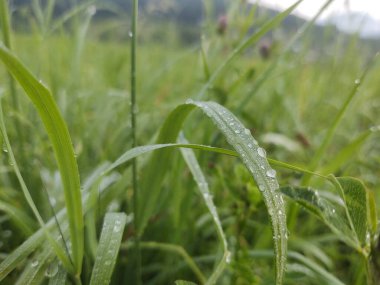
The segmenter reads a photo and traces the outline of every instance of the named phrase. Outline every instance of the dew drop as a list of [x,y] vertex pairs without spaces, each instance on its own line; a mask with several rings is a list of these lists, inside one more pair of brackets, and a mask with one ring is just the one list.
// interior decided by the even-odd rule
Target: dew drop
[[45,276],[49,278],[51,278],[55,276],[58,272],[58,264],[56,263],[54,263],[50,265],[45,272]]
[[240,130],[236,129],[238,130],[235,130],[236,135],[237,134],[240,134]]
[[95,15],[96,11],[96,7],[95,5],[91,5],[89,8],[88,6],[87,13],[91,16]]
[[49,197],[50,204],[54,207],[55,206],[57,201],[56,200],[54,197]]
[[258,155],[263,158],[267,157],[266,156],[266,153],[264,149],[260,147],[257,149],[257,151]]
[[276,171],[272,169],[270,169],[266,171],[266,175],[271,178],[275,178],[276,176]]
[[188,104],[193,104],[194,103],[194,99],[193,101],[190,97],[189,99],[187,99],[185,103]]
[[38,260],[33,260],[31,264],[31,267],[35,267],[38,266],[39,262]]
[[246,135],[250,135],[251,133],[249,129],[245,129],[244,132]]
[[226,263],[229,264],[230,264],[232,260],[232,256],[231,252],[228,251],[226,255]]
[[131,30],[128,34],[131,39],[133,36],[133,32]]
[[248,145],[249,148],[252,148],[253,146],[250,142]]
[[264,189],[264,185],[260,184],[259,183],[258,187],[261,192],[264,192],[265,188]]
[[333,207],[332,212],[334,215],[336,212],[336,211]]
[[116,223],[113,229],[114,232],[116,233],[120,232],[121,228],[121,226],[120,225],[116,225]]
[[359,85],[361,83],[360,79],[356,79],[355,82],[356,85]]
[[105,263],[106,267],[107,266],[111,265],[111,261],[107,260]]
[[5,146],[3,149],[3,152],[8,153],[8,150]]

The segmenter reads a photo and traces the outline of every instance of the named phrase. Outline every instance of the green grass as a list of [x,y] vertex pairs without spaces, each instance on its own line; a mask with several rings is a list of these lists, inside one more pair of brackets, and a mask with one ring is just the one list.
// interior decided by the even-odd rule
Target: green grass
[[[97,5],[98,10],[117,11],[110,20],[95,19],[93,2],[83,2],[57,17],[51,12],[57,1],[47,1],[47,7],[40,6],[38,1],[24,10],[23,19],[30,24],[30,32],[13,31],[8,19],[6,0],[2,1],[1,12],[3,43],[0,48],[1,152],[0,159],[0,284],[171,284],[374,284],[380,281],[380,258],[377,252],[378,244],[379,164],[380,160],[378,108],[380,104],[378,77],[380,67],[369,45],[356,35],[331,37],[332,30],[325,28],[320,36],[320,50],[315,50],[315,28],[312,23],[319,15],[301,27],[295,35],[289,37],[281,22],[295,6],[272,18],[259,14],[256,8],[236,1],[229,6],[227,31],[218,36],[211,1],[206,7],[206,26],[199,27],[203,36],[199,44],[185,46],[175,34],[176,25],[164,22],[152,23],[144,12],[135,27],[137,19],[109,5]],[[258,49],[271,30],[275,39],[269,59],[261,58]],[[332,1],[325,1],[321,6],[321,11]],[[128,36],[129,30],[133,31],[133,40]]]

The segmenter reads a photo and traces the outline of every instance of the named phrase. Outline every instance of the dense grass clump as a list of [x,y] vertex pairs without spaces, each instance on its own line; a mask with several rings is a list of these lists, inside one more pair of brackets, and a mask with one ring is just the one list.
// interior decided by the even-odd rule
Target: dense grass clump
[[[379,232],[377,206],[378,202],[380,149],[377,143],[380,126],[378,115],[379,102],[378,65],[374,44],[355,35],[339,33],[331,27],[317,28],[314,23],[332,1],[326,1],[311,21],[297,21],[297,33],[288,28],[286,20],[301,1],[275,15],[243,1],[231,1],[223,14],[217,16],[220,7],[212,1],[204,3],[202,24],[194,27],[177,25],[171,17],[157,19],[157,8],[164,16],[177,10],[168,3],[162,7],[141,5],[135,0],[126,6],[88,0],[65,6],[53,0],[15,7],[11,20],[7,1],[0,0],[2,39],[0,46],[0,123],[2,152],[0,158],[0,284],[374,284],[380,283]],[[189,45],[183,35],[198,35],[198,40]]]

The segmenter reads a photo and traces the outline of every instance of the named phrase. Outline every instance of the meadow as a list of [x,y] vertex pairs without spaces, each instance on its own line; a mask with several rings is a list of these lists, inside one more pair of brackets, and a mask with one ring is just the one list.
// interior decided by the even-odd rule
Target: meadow
[[[375,46],[355,34],[349,35],[338,32],[332,27],[325,27],[317,40],[314,22],[332,1],[321,2],[321,9],[312,20],[303,22],[293,30],[285,29],[284,20],[300,2],[276,15],[260,13],[258,8],[243,1],[229,1],[224,19],[217,18],[211,1],[205,2],[203,23],[197,27],[200,37],[192,43],[183,43],[177,25],[169,21],[151,22],[148,14],[137,14],[137,0],[132,11],[119,10],[114,6],[84,1],[58,15],[53,15],[55,0],[47,1],[45,7],[37,2],[14,12],[26,28],[20,28],[11,19],[7,0],[0,0],[1,43],[0,48],[0,129],[0,284],[7,284],[277,284],[375,285],[380,283],[379,232],[377,206],[380,202],[380,148],[379,144],[380,68]],[[113,17],[95,18],[100,11],[111,13]]]

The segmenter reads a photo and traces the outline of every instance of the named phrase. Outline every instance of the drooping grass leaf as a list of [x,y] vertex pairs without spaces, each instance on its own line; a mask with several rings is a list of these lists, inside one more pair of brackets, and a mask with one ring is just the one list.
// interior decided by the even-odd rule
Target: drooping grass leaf
[[[286,262],[287,240],[287,234],[285,209],[281,194],[278,190],[278,183],[275,177],[276,173],[270,166],[266,158],[266,154],[264,149],[258,146],[257,142],[251,135],[248,129],[243,126],[233,114],[223,107],[214,102],[195,102],[191,100],[186,104],[178,106],[169,116],[165,122],[160,132],[157,143],[167,143],[174,142],[177,138],[184,120],[187,116],[195,107],[199,107],[213,122],[223,134],[227,140],[235,149],[252,176],[261,192],[271,219],[276,260],[276,283],[281,285],[283,277]],[[161,151],[154,153],[148,166],[145,172],[149,179],[142,179],[141,196],[144,200],[139,203],[140,211],[139,234],[142,234],[149,218],[154,212],[159,194],[160,186],[166,170],[170,162],[170,151],[166,149]]]
[[19,82],[35,106],[42,121],[46,129],[49,139],[52,144],[63,184],[64,194],[70,229],[70,234],[72,245],[73,262],[76,271],[80,273],[83,256],[83,217],[80,188],[80,184],[78,168],[70,136],[67,127],[49,90],[31,74],[13,54],[4,46],[0,45],[0,58],[14,78]]
[[127,216],[123,213],[106,213],[101,234],[99,243],[96,254],[96,258],[90,281],[90,285],[98,285],[109,284],[111,280],[113,270],[115,265],[119,250],[122,237],[127,220]]
[[[216,227],[218,235],[222,243],[223,247],[224,255],[222,259],[208,280],[206,284],[216,284],[216,282],[222,273],[227,263],[231,262],[231,254],[228,250],[228,246],[226,238],[218,215],[217,210],[213,201],[212,195],[209,190],[208,184],[192,149],[186,148],[181,148],[181,152],[184,159],[191,172],[200,192],[203,199],[209,211],[213,218],[213,221]],[[184,143],[188,143],[183,134],[179,138],[179,142]]]
[[309,187],[292,187],[289,186],[285,187],[281,187],[280,189],[282,193],[297,203],[322,220],[340,239],[353,248],[357,248],[357,242],[353,237],[354,233],[350,227],[348,219],[346,218],[345,211],[343,207],[321,196],[318,191],[313,189]]

